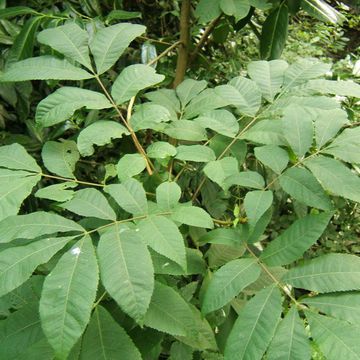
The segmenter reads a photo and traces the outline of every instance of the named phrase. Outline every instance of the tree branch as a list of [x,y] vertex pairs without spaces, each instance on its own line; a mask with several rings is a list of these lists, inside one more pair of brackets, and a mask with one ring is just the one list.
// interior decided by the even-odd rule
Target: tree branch
[[190,36],[190,10],[191,0],[182,0],[180,19],[180,40],[181,44],[179,48],[178,55],[175,77],[173,84],[174,88],[182,82],[184,78],[188,63],[189,54]]

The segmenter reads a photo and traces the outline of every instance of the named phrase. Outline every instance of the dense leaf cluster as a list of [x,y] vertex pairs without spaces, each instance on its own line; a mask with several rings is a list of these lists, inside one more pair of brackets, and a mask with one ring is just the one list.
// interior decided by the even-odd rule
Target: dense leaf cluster
[[[311,346],[315,343],[328,359],[358,359],[360,352],[359,334],[360,304],[360,258],[354,255],[334,253],[307,259],[303,256],[321,236],[335,212],[338,197],[360,203],[360,180],[356,164],[360,163],[360,127],[353,125],[335,95],[360,99],[360,86],[353,81],[334,81],[324,78],[330,69],[329,65],[313,59],[301,59],[290,65],[283,60],[257,61],[248,64],[248,76],[236,76],[227,83],[211,87],[205,81],[186,79],[174,89],[156,87],[165,78],[153,68],[154,63],[128,65],[114,76],[111,69],[132,41],[146,30],[142,25],[124,23],[103,27],[92,35],[73,22],[40,31],[36,39],[55,52],[15,61],[0,76],[3,84],[33,80],[67,81],[38,103],[35,112],[36,128],[43,130],[64,124],[81,112],[97,111],[97,120],[84,123],[74,136],[48,140],[42,145],[41,158],[36,159],[17,143],[0,147],[0,311],[4,319],[0,323],[0,359],[157,359],[166,354],[172,359],[302,359],[311,359]],[[116,161],[105,160],[105,174],[99,183],[79,178],[78,165],[83,160],[90,160],[112,145],[118,155]],[[299,217],[276,237],[268,236],[274,215],[286,202]],[[238,7],[236,1],[217,2],[223,12],[241,18],[250,5]],[[23,201],[30,196],[36,197],[42,207],[19,214]],[[121,148],[127,138],[132,144],[131,152]],[[207,1],[199,1],[198,14],[206,14],[200,9]]]

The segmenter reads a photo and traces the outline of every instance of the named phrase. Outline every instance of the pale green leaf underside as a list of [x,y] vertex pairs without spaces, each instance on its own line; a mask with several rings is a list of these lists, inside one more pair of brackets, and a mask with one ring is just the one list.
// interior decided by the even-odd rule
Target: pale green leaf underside
[[306,311],[306,316],[309,322],[311,335],[326,357],[327,359],[332,360],[346,359],[351,360],[360,360],[360,346],[359,337],[360,329],[358,326],[349,324],[343,321],[335,319],[329,317]]
[[112,67],[132,41],[145,32],[145,26],[127,23],[122,23],[101,29],[97,32],[90,44],[90,48],[94,58],[98,75],[102,74],[111,67]]
[[76,164],[80,157],[79,152],[77,146],[75,142],[70,140],[65,140],[61,142],[51,141],[46,142],[43,146],[41,154],[43,162],[46,168],[51,172],[58,175],[68,178],[75,178],[73,173],[75,169]]
[[90,237],[86,236],[80,240],[69,250],[64,254],[51,272],[46,278],[44,284],[40,302],[40,316],[43,329],[48,341],[54,349],[56,356],[60,359],[66,359],[70,351],[82,334],[90,318],[91,310],[95,299],[98,282],[98,271],[97,262],[93,245]]
[[294,305],[281,321],[277,328],[274,336],[267,352],[267,360],[311,360],[311,352],[310,343],[306,334],[304,324],[298,314],[296,307]]
[[337,293],[320,295],[303,299],[302,303],[315,308],[326,314],[339,319],[344,320],[355,325],[359,324],[360,318],[360,292],[348,292],[346,293]]
[[311,214],[297,220],[278,237],[270,242],[270,243],[262,253],[261,258],[266,264],[271,266],[286,265],[302,257],[303,253],[312,245],[314,244],[324,231],[327,226],[332,215],[332,213],[323,213],[321,214]]
[[260,276],[261,269],[255,260],[251,259],[238,259],[229,262],[214,273],[206,289],[202,306],[202,313],[205,314],[216,310],[224,306],[236,296],[247,286],[256,280]]
[[28,154],[24,147],[17,143],[3,146],[0,147],[0,167],[2,167],[14,170],[23,170],[37,173],[41,172],[41,168],[37,164],[33,157]]
[[35,119],[38,124],[43,127],[48,127],[64,121],[68,119],[73,115],[75,111],[84,107],[87,109],[103,109],[112,107],[112,106],[108,99],[101,93],[85,89],[73,87],[64,86],[54,92],[41,101],[37,106]]
[[281,309],[281,295],[279,290],[274,286],[270,286],[257,293],[245,306],[240,312],[229,335],[225,349],[225,360],[243,359],[260,360],[270,342],[275,331],[276,326],[280,319]]
[[189,306],[183,298],[172,288],[155,281],[155,288],[148,311],[145,316],[144,324],[147,326],[166,333],[177,336],[186,336],[189,330],[188,325],[194,322],[194,316]]
[[77,141],[77,146],[81,155],[84,156],[91,156],[95,152],[94,145],[101,146],[111,143],[111,140],[121,138],[125,135],[129,135],[128,130],[122,125],[114,121],[110,121],[100,120],[90,125],[81,131],[78,136]]
[[110,296],[117,302],[124,312],[137,321],[141,322],[148,308],[153,291],[154,285],[154,271],[150,255],[148,249],[136,232],[128,230],[121,231],[116,226],[114,229],[105,233],[101,236],[98,248],[99,265],[102,282]]
[[15,239],[30,239],[59,232],[83,232],[84,230],[82,227],[73,221],[65,218],[57,214],[41,211],[40,211],[25,215],[10,216],[0,222],[0,242],[3,243],[9,242]]
[[69,242],[74,237],[66,237],[64,238],[48,238],[36,241],[33,242],[27,245],[8,248],[0,253],[0,297],[6,294],[19,286],[27,280],[32,274],[36,267],[49,261],[51,257]]
[[80,360],[105,360],[118,359],[120,354],[122,360],[142,360],[141,354],[125,331],[112,317],[104,307],[98,305],[95,309],[83,338],[80,356]]
[[69,58],[78,62],[91,70],[92,68],[89,55],[88,42],[88,36],[87,32],[74,23],[69,23],[62,26],[58,26],[54,28],[45,29],[38,34],[37,38],[40,43],[47,45]]
[[12,82],[32,80],[46,80],[50,79],[63,80],[83,80],[92,78],[93,75],[82,69],[73,65],[66,60],[62,60],[55,57],[45,55],[45,56],[34,57],[14,63],[9,69],[0,76],[0,82]]
[[341,162],[335,159],[334,159],[319,155],[303,162],[307,168],[308,167],[313,174],[319,181],[322,185],[324,189],[329,191],[334,194],[355,201],[360,202],[360,178]]
[[145,190],[144,189],[141,183],[134,179],[129,179],[120,184],[115,184],[107,185],[104,190],[111,195],[121,208],[130,213],[136,216],[147,214],[148,208]]
[[174,222],[163,216],[150,216],[145,219],[140,221],[138,225],[139,233],[142,237],[145,243],[149,245],[154,250],[160,254],[174,261],[184,269],[186,269],[186,261],[184,240],[180,232]]
[[93,188],[87,188],[75,192],[75,193],[72,199],[61,205],[62,207],[75,213],[84,216],[89,216],[107,220],[116,220],[116,215],[114,211],[109,204],[105,197],[100,191]]
[[329,210],[332,208],[332,204],[328,196],[323,189],[316,179],[311,173],[310,171],[304,168],[290,168],[283,173],[279,180],[282,188],[293,198],[297,200],[306,205],[316,208],[324,210]]
[[336,254],[334,253],[321,256],[305,262],[303,264],[291,269],[283,278],[283,281],[295,287],[323,293],[338,291],[360,290],[360,258],[354,255],[344,254]]
[[129,100],[134,96],[141,90],[154,85],[164,80],[164,76],[157,74],[153,68],[149,66],[141,64],[135,64],[127,67],[121,72],[115,81],[112,87],[111,94],[117,104],[121,104]]

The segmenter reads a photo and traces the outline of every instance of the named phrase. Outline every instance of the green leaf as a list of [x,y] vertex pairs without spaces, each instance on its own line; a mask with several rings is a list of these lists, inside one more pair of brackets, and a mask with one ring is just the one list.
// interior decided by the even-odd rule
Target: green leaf
[[117,170],[118,178],[122,181],[124,181],[131,178],[136,175],[140,173],[145,169],[146,165],[145,159],[144,159],[142,155],[141,155],[137,153],[133,154],[125,154],[119,161],[117,165]]
[[0,222],[0,243],[6,243],[16,239],[33,239],[40,236],[52,234],[59,232],[83,232],[84,230],[82,227],[73,221],[65,218],[57,214],[41,211],[40,211],[25,215],[10,216]]
[[216,109],[222,107],[224,107],[231,104],[230,100],[223,97],[216,89],[206,89],[199,94],[194,98],[192,99],[185,109],[184,116],[189,119],[204,113],[208,111]]
[[114,121],[106,121],[100,120],[88,126],[79,133],[77,140],[77,146],[81,155],[84,156],[91,156],[95,152],[94,145],[101,146],[111,143],[111,140],[114,139],[122,138],[123,135],[129,135],[129,131],[122,125]]
[[283,125],[283,134],[284,136],[295,153],[300,157],[304,156],[311,146],[313,138],[313,133],[314,131],[312,118],[308,112],[298,105],[294,104],[289,106],[284,110]]
[[145,26],[127,23],[122,23],[98,30],[94,37],[90,43],[90,48],[94,58],[98,74],[100,75],[112,67],[133,40],[145,32]]
[[333,253],[331,254],[324,255],[305,262],[301,265],[291,269],[283,278],[283,281],[295,287],[323,293],[338,291],[360,290],[360,258],[354,255],[344,254],[337,254]]
[[93,78],[93,75],[82,69],[73,65],[66,60],[62,60],[52,56],[44,56],[34,57],[14,63],[0,76],[0,82],[12,82],[32,80],[47,80],[51,79],[60,80],[81,80]]
[[36,110],[35,121],[42,127],[48,127],[64,121],[68,119],[73,115],[75,111],[84,107],[87,109],[103,109],[112,107],[111,103],[108,100],[103,94],[89,90],[73,87],[64,86],[48,96],[39,103]]
[[280,58],[286,42],[287,38],[288,24],[289,18],[288,9],[286,3],[282,3],[279,7],[273,10],[267,17],[262,27],[262,31],[260,41],[260,54],[262,59],[270,60]]
[[220,4],[220,0],[200,0],[196,8],[195,12],[195,16],[199,18],[199,20],[198,18],[199,23],[206,23],[218,17],[221,13]]
[[162,88],[155,91],[149,92],[147,92],[144,96],[148,99],[154,103],[162,106],[168,109],[171,114],[171,118],[174,120],[177,119],[177,113],[180,113],[180,103],[178,98],[177,98],[175,90],[171,89],[166,89]]
[[[28,349],[35,343],[42,339],[44,335],[42,333],[38,311],[38,304],[36,303],[25,305],[22,309],[12,313],[7,319],[1,321],[0,334],[0,357],[3,359],[19,359],[20,355]],[[39,353],[37,358],[39,360]]]
[[168,211],[169,211],[177,205],[180,199],[181,195],[181,190],[180,186],[175,183],[177,182],[168,182],[170,181],[160,184],[156,189],[156,201],[161,210]]
[[227,180],[233,175],[238,173],[238,164],[237,160],[233,157],[226,157],[222,159],[209,162],[203,169],[204,172],[208,178],[215,182],[225,190],[227,190],[233,183]]
[[306,334],[303,322],[300,318],[295,306],[293,306],[280,323],[277,328],[273,339],[267,352],[267,360],[311,360],[311,349],[307,334]]
[[111,94],[117,104],[121,104],[129,100],[134,96],[141,90],[154,85],[164,80],[164,75],[157,74],[155,70],[151,67],[146,65],[140,64],[134,64],[136,65],[131,65],[122,70],[122,71],[113,84]]
[[72,199],[61,205],[61,207],[80,215],[90,217],[95,217],[100,219],[111,220],[116,220],[116,215],[114,211],[109,204],[105,197],[100,191],[93,188],[86,188],[81,190],[76,191]]
[[74,188],[78,186],[78,184],[74,182],[64,182],[62,183],[56,184],[45,187],[38,190],[35,194],[36,197],[56,201],[62,202],[70,200],[73,196],[75,191],[71,190],[67,190]]
[[41,168],[37,164],[33,157],[28,154],[24,147],[17,143],[3,146],[0,147],[0,167],[16,170],[24,170],[37,173],[41,172]]
[[46,168],[51,172],[58,175],[68,178],[75,178],[74,173],[76,164],[80,157],[80,155],[75,142],[70,140],[63,140],[62,142],[50,141],[46,142],[43,147],[41,154],[43,162]]
[[281,146],[283,145],[287,145],[287,142],[283,135],[283,124],[282,120],[263,120],[258,122],[243,134],[241,138],[249,140],[253,142],[262,144],[271,145],[277,145]]
[[40,181],[41,177],[40,175],[23,171],[13,171],[6,169],[0,169],[0,220],[12,215],[16,215],[18,212],[24,199],[28,197],[31,193],[34,186]]
[[204,228],[208,228],[212,229],[214,226],[213,222],[209,214],[203,209],[198,207],[192,206],[183,205],[179,205],[174,208],[171,216],[173,220],[178,222],[192,226]]
[[315,119],[314,125],[315,127],[315,137],[317,146],[319,149],[325,145],[328,141],[332,139],[343,126],[348,123],[347,114],[344,110],[338,109],[334,109],[332,110],[325,110],[321,111]]
[[359,330],[358,326],[351,325],[346,322],[331,318],[321,315],[306,311],[306,316],[309,322],[310,326],[311,335],[328,360],[348,359],[349,360],[360,360],[360,355]]
[[31,57],[33,54],[33,50],[35,38],[35,34],[40,24],[44,17],[32,17],[26,21],[20,32],[16,37],[12,46],[8,54],[6,61],[6,68],[17,61],[25,59]]
[[286,89],[299,85],[308,81],[308,80],[316,78],[326,74],[331,68],[331,64],[327,64],[323,63],[316,59],[300,59],[289,66],[284,75],[284,85],[286,85]]
[[339,319],[344,320],[355,325],[359,324],[360,316],[360,292],[350,292],[348,293],[336,293],[332,294],[320,295],[303,299],[302,303],[315,308],[326,314]]
[[135,113],[131,116],[130,120],[130,124],[133,130],[136,131],[143,129],[148,129],[161,130],[164,126],[163,122],[168,122],[171,118],[171,114],[169,110],[165,107],[157,104],[149,103],[143,103],[145,104],[138,105],[135,109]]
[[231,176],[227,178],[227,183],[233,185],[237,185],[242,187],[246,187],[258,189],[263,189],[265,185],[265,182],[262,176],[258,173],[254,171],[244,171]]
[[45,280],[40,301],[40,315],[42,327],[48,341],[53,348],[55,352],[56,357],[60,359],[66,359],[70,351],[82,334],[90,318],[91,310],[95,299],[98,282],[98,271],[97,262],[94,249],[90,237],[86,236],[80,240],[69,250],[65,253]]
[[202,162],[206,162],[215,161],[216,157],[214,151],[210,148],[206,146],[202,145],[181,145],[176,148],[177,155],[174,157],[179,160],[186,161]]
[[333,214],[331,213],[324,213],[320,214],[311,214],[297,220],[279,236],[274,241],[273,239],[262,253],[260,258],[268,265],[271,266],[286,265],[302,257],[303,253],[315,243],[325,230]]
[[163,159],[174,156],[176,155],[177,151],[175,147],[167,142],[159,141],[152,143],[147,149],[147,155],[151,158],[156,158]]
[[257,147],[253,150],[257,159],[274,171],[278,175],[282,173],[282,171],[286,168],[289,161],[289,157],[287,151],[275,145],[266,145],[268,146]]
[[254,259],[238,259],[229,262],[216,271],[210,281],[205,292],[202,305],[202,313],[205,315],[224,306],[239,294],[244,288],[257,280],[262,270]]
[[218,133],[232,138],[236,136],[239,130],[239,125],[234,115],[230,112],[226,110],[213,110],[203,114],[199,117],[194,120],[198,123],[203,127],[211,129]]
[[19,286],[29,279],[33,272],[38,266],[47,262],[63,247],[74,237],[65,237],[63,238],[48,238],[32,242],[28,245],[12,247],[4,250],[0,253],[0,296],[3,296]]
[[319,79],[315,80],[311,80],[307,82],[304,86],[306,90],[308,90],[323,94],[329,94],[352,97],[360,98],[360,85],[353,81],[349,80],[338,80],[336,81],[332,80]]
[[186,79],[180,84],[176,87],[176,91],[177,97],[178,97],[183,108],[195,97],[202,91],[206,88],[207,84],[206,80],[199,81],[191,79]]
[[191,347],[179,342],[173,342],[170,349],[170,355],[169,360],[192,360],[193,358],[193,354],[194,350]]
[[205,274],[206,264],[203,258],[203,254],[198,250],[194,249],[186,248],[186,257],[187,267],[186,271],[182,268],[176,263],[162,255],[159,254],[154,251],[151,251],[151,256],[154,267],[155,274],[180,275]]
[[38,13],[34,10],[28,7],[24,6],[14,6],[16,7],[11,7],[0,9],[0,19],[5,19],[16,16],[21,15],[32,14],[36,14]]
[[106,290],[114,300],[118,303],[122,310],[136,321],[141,323],[148,308],[154,287],[154,271],[149,251],[139,235],[134,231],[128,230],[122,231],[116,226],[110,231],[108,231],[101,235],[98,247],[98,254],[101,279]]
[[245,307],[241,310],[228,338],[225,349],[225,360],[242,359],[260,360],[271,340],[277,324],[280,319],[281,309],[281,293],[276,287],[272,286],[264,289],[255,295],[251,300],[246,303]]
[[304,168],[299,168],[295,167],[287,170],[283,173],[279,180],[282,188],[286,192],[293,198],[308,206],[309,206],[324,210],[328,210],[332,209],[332,204],[329,198],[321,186],[311,172]]
[[186,261],[184,240],[180,232],[174,222],[163,216],[150,216],[145,219],[140,221],[138,225],[139,233],[142,237],[144,242],[155,251],[180,265],[186,271]]
[[217,228],[217,229],[207,232],[205,235],[201,236],[198,242],[200,246],[208,243],[225,245],[236,246],[242,245],[243,241],[240,237],[239,233],[236,229],[230,228]]
[[38,41],[41,43],[49,46],[72,60],[74,60],[83,65],[92,71],[91,61],[90,61],[88,45],[88,33],[82,29],[75,23],[67,23],[67,24],[53,28],[46,29],[40,32],[37,37]]
[[344,20],[344,16],[331,6],[324,1],[320,0],[301,0],[301,7],[307,12],[314,17],[320,20],[330,22],[334,24],[340,23]]
[[138,18],[142,18],[142,16],[141,12],[136,12],[120,10],[113,10],[107,15],[106,20],[107,22],[111,22],[113,20],[125,20]]
[[255,61],[251,62],[248,66],[248,73],[251,79],[256,82],[263,96],[267,101],[272,102],[274,99],[276,94],[279,93],[284,80],[284,73],[288,66],[287,62],[283,60],[273,60],[269,61]]
[[141,183],[134,179],[129,179],[120,184],[114,184],[108,185],[103,189],[112,196],[121,208],[135,216],[143,215],[147,213],[148,209],[146,195],[145,191]]
[[236,22],[246,17],[250,9],[250,6],[248,0],[220,0],[220,7],[221,9],[225,14],[230,16],[234,16]]
[[330,154],[344,161],[351,163],[360,163],[360,126],[352,129],[346,129],[338,136],[335,139],[332,143],[323,150],[324,153]]
[[246,212],[249,224],[253,228],[259,220],[270,207],[273,201],[273,195],[271,191],[262,191],[256,190],[258,191],[251,191],[247,193],[244,199],[244,208]]
[[186,336],[188,332],[188,324],[194,322],[194,316],[189,306],[183,298],[172,288],[155,281],[155,288],[148,311],[145,316],[144,324],[149,327],[176,336]]
[[308,167],[324,188],[332,193],[354,201],[360,202],[360,178],[356,175],[340,161],[319,155],[309,159],[304,162],[305,166]]
[[134,344],[132,340],[125,331],[102,306],[98,305],[94,311],[87,329],[83,337],[81,349],[80,360],[104,360],[117,359],[120,354],[122,360],[141,360],[142,358],[139,351]]
[[244,77],[239,76],[234,78],[230,81],[228,85],[221,85],[215,88],[215,93],[224,98],[238,109],[240,113],[249,116],[255,116],[260,107],[261,103],[261,93],[258,87],[255,82],[251,80]]
[[174,122],[173,122],[165,127],[164,133],[171,137],[175,139],[193,141],[198,141],[207,140],[207,134],[204,128],[194,121],[186,120],[179,120]]

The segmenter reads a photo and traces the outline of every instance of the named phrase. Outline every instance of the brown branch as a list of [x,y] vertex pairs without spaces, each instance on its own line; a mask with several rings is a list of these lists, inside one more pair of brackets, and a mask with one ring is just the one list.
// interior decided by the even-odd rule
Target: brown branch
[[197,56],[199,52],[202,48],[206,42],[208,38],[219,22],[222,16],[222,14],[221,13],[218,17],[211,21],[209,25],[206,29],[202,35],[193,52],[190,54],[189,63],[190,64],[194,61]]
[[182,0],[180,19],[180,38],[181,46],[179,47],[177,63],[176,67],[175,78],[173,84],[174,88],[181,83],[184,79],[188,63],[189,54],[190,36],[190,10],[191,0]]

